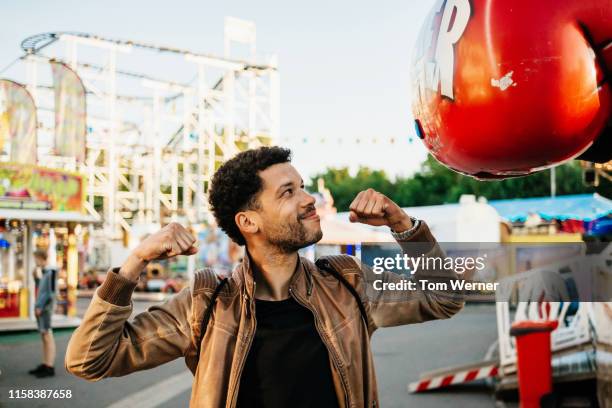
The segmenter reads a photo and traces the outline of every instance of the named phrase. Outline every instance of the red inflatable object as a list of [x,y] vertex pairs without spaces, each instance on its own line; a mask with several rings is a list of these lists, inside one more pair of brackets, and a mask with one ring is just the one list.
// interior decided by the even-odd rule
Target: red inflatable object
[[612,62],[612,0],[438,0],[425,22],[415,49],[412,72],[413,106],[417,133],[434,157],[453,170],[482,179],[499,178],[524,175],[556,165],[579,156],[592,161],[606,161],[612,159],[612,93],[610,81]]

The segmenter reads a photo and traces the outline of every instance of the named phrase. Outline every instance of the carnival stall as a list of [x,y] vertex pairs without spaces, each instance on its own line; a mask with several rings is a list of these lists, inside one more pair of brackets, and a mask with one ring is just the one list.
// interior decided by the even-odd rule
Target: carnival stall
[[99,220],[85,213],[83,209],[85,194],[83,177],[78,174],[31,165],[0,163],[0,331],[35,328],[34,302],[36,294],[35,281],[36,269],[33,257],[34,250],[47,250],[49,265],[57,268],[58,272],[56,307],[53,322],[54,327],[71,326],[78,324],[76,317],[76,294],[79,270],[83,268],[90,226]]

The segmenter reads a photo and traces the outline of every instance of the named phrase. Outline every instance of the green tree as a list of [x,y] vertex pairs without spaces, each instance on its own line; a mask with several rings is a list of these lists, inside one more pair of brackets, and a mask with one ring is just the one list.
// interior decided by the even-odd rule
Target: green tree
[[[500,180],[480,181],[453,171],[442,165],[430,155],[418,172],[410,177],[398,178],[392,183],[387,177],[384,171],[370,169],[362,166],[353,177],[346,168],[329,168],[323,173],[315,175],[311,180],[310,189],[316,191],[317,179],[321,177],[333,195],[337,211],[347,211],[350,204],[358,192],[368,188],[372,188],[383,193],[402,206],[413,206],[432,205],[457,202],[462,194],[472,194],[490,199],[504,199],[546,196],[550,194],[550,170],[543,171],[527,176]],[[577,162],[569,162],[556,168],[557,195],[591,193],[595,191],[606,197],[612,197],[612,184],[604,178],[598,188],[585,186],[582,180],[582,170]]]
[[360,167],[355,177],[349,174],[348,168],[345,167],[341,168],[330,168],[324,173],[313,176],[309,187],[312,191],[316,190],[317,182],[318,178],[323,178],[325,185],[332,193],[336,208],[341,209],[347,209],[354,198],[360,191],[368,188],[372,188],[386,195],[390,195],[393,190],[393,185],[389,180],[384,171],[376,170],[372,170],[366,167]]

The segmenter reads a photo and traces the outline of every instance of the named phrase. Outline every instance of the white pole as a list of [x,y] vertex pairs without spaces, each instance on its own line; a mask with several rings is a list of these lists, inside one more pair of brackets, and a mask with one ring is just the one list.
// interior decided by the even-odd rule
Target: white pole
[[153,159],[152,163],[153,169],[153,217],[154,223],[161,223],[161,187],[161,168],[162,164],[161,149],[161,142],[160,119],[162,113],[160,99],[160,91],[155,88],[154,93],[153,122]]
[[[205,117],[205,98],[207,95],[206,89],[205,70],[203,63],[198,63],[198,137],[197,160],[197,174],[195,175],[196,185],[195,207],[196,221],[201,222],[203,215],[203,202],[204,188],[203,184],[204,180],[205,164],[204,162],[205,158],[205,122],[208,118]],[[212,135],[207,136],[212,140]]]
[[116,100],[116,51],[114,47],[109,51],[108,76],[108,85],[109,91],[108,100],[109,124],[110,128],[108,146],[108,156],[107,160],[108,168],[108,175],[107,196],[108,204],[106,214],[105,221],[109,235],[113,240],[116,236],[116,221],[115,217],[116,205],[116,198],[117,162],[115,146],[117,133]]
[[225,112],[224,135],[224,141],[225,145],[230,147],[230,149],[225,151],[225,155],[224,160],[229,159],[231,155],[233,155],[236,150],[235,137],[235,117],[234,119],[235,111],[234,103],[235,93],[234,87],[235,75],[235,71],[231,70],[227,70],[223,79],[224,105]]
[[256,81],[256,77],[254,72],[249,72],[248,77],[248,141],[248,148],[252,148],[252,143],[256,135],[257,117],[257,102]]

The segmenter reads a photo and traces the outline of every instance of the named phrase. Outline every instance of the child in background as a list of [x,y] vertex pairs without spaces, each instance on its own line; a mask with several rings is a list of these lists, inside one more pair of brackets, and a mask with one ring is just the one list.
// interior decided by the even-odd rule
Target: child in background
[[56,352],[56,348],[51,326],[51,317],[53,312],[55,296],[57,269],[47,266],[47,252],[43,250],[37,250],[34,255],[35,262],[37,267],[42,269],[42,276],[36,285],[38,289],[35,305],[35,311],[38,329],[41,335],[43,348],[43,362],[36,368],[29,371],[29,374],[36,376],[38,378],[50,377],[55,375],[54,364]]

